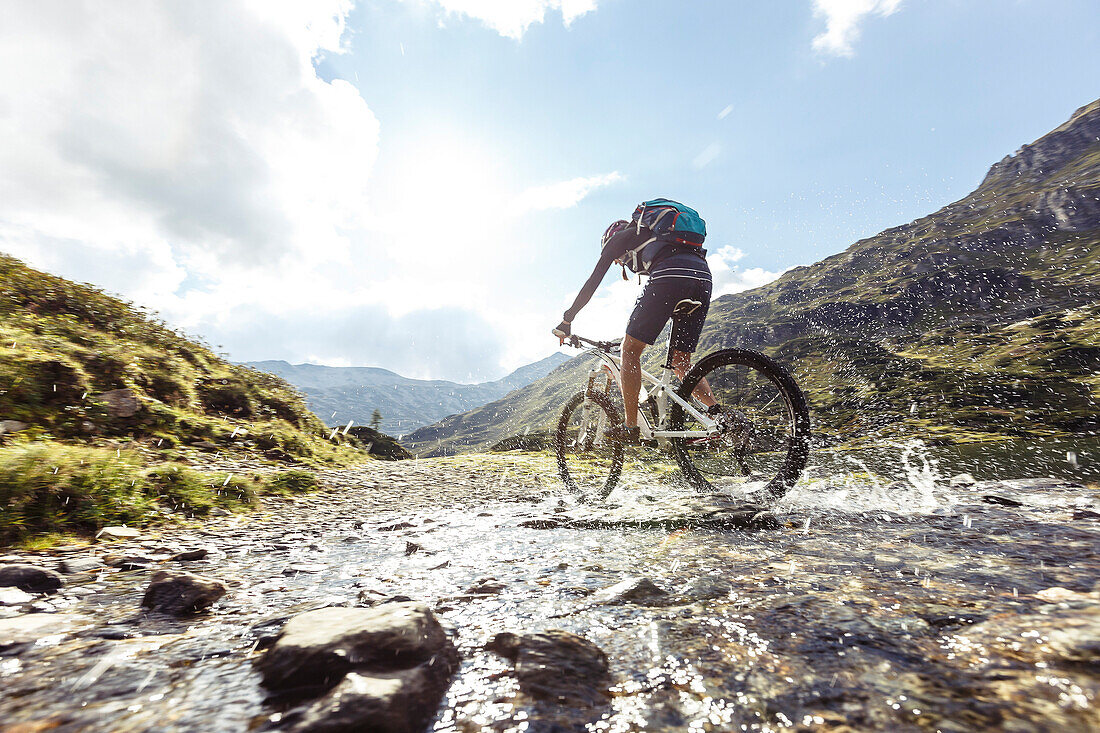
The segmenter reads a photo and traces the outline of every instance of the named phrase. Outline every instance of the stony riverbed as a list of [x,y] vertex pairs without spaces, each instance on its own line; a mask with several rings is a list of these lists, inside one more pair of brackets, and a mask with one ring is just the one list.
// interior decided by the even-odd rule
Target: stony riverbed
[[[952,484],[926,467],[891,481],[863,473],[814,472],[770,513],[745,512],[667,481],[621,487],[603,507],[584,506],[561,494],[548,458],[508,455],[369,464],[359,469],[322,472],[327,492],[269,506],[258,515],[213,518],[205,524],[40,553],[8,553],[0,565],[28,564],[62,571],[63,586],[52,593],[0,589],[0,730],[253,730],[301,725],[301,700],[276,697],[261,684],[260,665],[287,619],[321,608],[425,604],[453,641],[461,661],[428,727],[444,731],[819,730],[1083,730],[1100,728],[1100,488],[1047,479]],[[141,603],[155,571],[184,571],[224,583],[227,591],[208,611],[184,618],[143,610]],[[523,672],[524,653],[543,660],[566,656],[559,680],[533,682]]]

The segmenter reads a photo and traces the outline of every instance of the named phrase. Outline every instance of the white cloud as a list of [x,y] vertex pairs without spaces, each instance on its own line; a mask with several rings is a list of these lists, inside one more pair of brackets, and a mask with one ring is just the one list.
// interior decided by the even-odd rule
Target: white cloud
[[725,107],[718,113],[717,118],[719,120],[725,119],[726,117],[734,111],[734,105],[730,104]]
[[826,29],[814,38],[812,43],[814,50],[827,54],[849,57],[854,53],[854,45],[861,33],[860,24],[872,14],[884,17],[891,15],[899,9],[902,0],[814,0],[814,15],[825,19]]
[[51,240],[76,240],[106,256],[142,243],[152,250],[170,251],[172,262],[202,276],[219,277],[226,267],[244,268],[306,253],[329,256],[347,249],[341,230],[360,222],[367,178],[377,151],[379,122],[352,86],[339,80],[327,84],[314,74],[312,59],[323,51],[337,51],[349,2],[334,0],[326,3],[192,2],[179,5],[134,2],[116,4],[19,2],[7,4],[0,34],[0,122],[0,172],[0,239],[7,250],[30,257]]
[[772,282],[786,271],[773,272],[758,268],[742,269],[735,264],[745,256],[744,250],[727,245],[709,252],[707,258],[714,282],[712,298],[748,290]]
[[607,174],[590,177],[580,177],[547,185],[529,188],[516,197],[513,204],[513,211],[517,213],[555,209],[567,209],[576,206],[590,193],[595,190],[623,180],[623,176],[616,171]]
[[502,36],[519,40],[531,25],[544,22],[547,11],[552,10],[560,11],[564,24],[567,28],[574,20],[597,9],[597,0],[430,0],[441,7],[449,14],[464,15],[479,20]]

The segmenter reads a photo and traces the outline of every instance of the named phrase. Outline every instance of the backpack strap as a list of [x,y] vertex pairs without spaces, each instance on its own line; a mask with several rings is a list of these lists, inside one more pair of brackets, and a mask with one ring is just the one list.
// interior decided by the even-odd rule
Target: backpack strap
[[635,273],[639,272],[638,263],[638,255],[644,248],[653,242],[658,238],[654,236],[636,247],[625,252],[624,255],[630,255],[632,264],[631,268]]

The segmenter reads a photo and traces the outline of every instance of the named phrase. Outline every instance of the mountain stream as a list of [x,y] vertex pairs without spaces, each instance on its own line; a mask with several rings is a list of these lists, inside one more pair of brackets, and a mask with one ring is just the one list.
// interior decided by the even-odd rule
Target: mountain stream
[[[759,528],[737,528],[675,481],[619,487],[605,506],[584,506],[562,493],[549,458],[525,453],[369,464],[359,469],[322,472],[327,492],[267,506],[262,514],[220,517],[139,537],[35,553],[11,553],[0,560],[54,567],[61,560],[91,557],[105,565],[69,575],[61,591],[0,609],[10,618],[40,617],[42,622],[26,633],[0,633],[0,730],[245,731],[284,726],[293,709],[268,698],[253,664],[287,618],[312,609],[403,596],[426,603],[453,638],[463,659],[429,728],[440,731],[1031,730],[1100,729],[1100,488],[1059,478],[950,483],[918,444],[895,448],[893,477],[851,458],[846,469],[818,464]],[[582,704],[532,698],[517,683],[509,661],[484,648],[496,633],[564,630],[585,637],[607,655],[611,681]],[[230,589],[208,612],[184,620],[141,611],[140,600],[154,570],[169,566],[220,580]],[[175,552],[206,549],[199,561],[169,560]],[[563,682],[581,688],[600,685],[580,675]]]

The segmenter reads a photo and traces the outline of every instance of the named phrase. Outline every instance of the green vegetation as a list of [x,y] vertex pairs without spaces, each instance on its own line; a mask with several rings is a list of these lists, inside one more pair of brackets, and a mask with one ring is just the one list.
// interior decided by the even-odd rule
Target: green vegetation
[[68,534],[91,535],[106,525],[146,525],[177,517],[204,517],[217,507],[231,512],[251,508],[259,496],[270,494],[292,494],[317,489],[315,474],[301,470],[240,474],[199,470],[173,461],[147,466],[143,457],[130,449],[113,449],[48,440],[22,441],[0,448],[0,544],[19,543],[35,545],[52,542]]
[[251,508],[265,494],[292,495],[317,488],[317,480],[309,471],[255,472],[239,476],[201,470],[200,451],[232,458],[260,459],[274,467],[285,463],[307,467],[350,463],[370,458],[349,436],[331,434],[294,388],[276,376],[231,363],[127,303],[87,286],[37,271],[0,254],[0,543],[46,545],[67,533],[88,534],[110,524],[144,525],[173,517],[202,517],[216,508],[233,511]]
[[313,465],[352,460],[358,455],[338,439],[330,440],[324,425],[306,406],[301,394],[279,377],[225,361],[208,348],[184,337],[135,307],[95,289],[31,269],[11,257],[0,255],[0,419],[29,423],[31,434],[48,434],[61,439],[92,441],[102,437],[126,437],[162,448],[193,444],[213,444],[222,451],[268,451],[268,457]]

